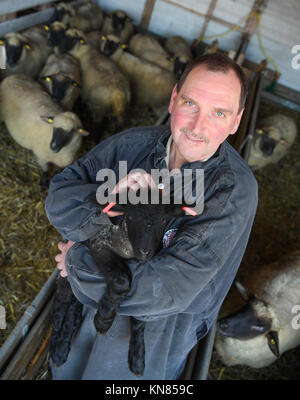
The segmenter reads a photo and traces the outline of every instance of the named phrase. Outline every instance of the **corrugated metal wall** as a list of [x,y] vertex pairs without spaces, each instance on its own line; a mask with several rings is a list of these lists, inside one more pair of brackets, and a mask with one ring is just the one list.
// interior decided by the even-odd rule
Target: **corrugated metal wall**
[[[261,24],[262,42],[267,53],[275,62],[281,73],[279,83],[300,92],[300,69],[292,69],[292,59],[296,56],[292,52],[293,45],[300,45],[300,26],[299,22],[300,12],[300,0],[266,0],[264,11],[261,18]],[[190,42],[199,36],[205,20],[202,14],[207,14],[211,0],[156,0],[148,29],[151,31],[166,37],[177,34],[182,35]],[[212,15],[214,19],[210,20],[204,36],[218,35],[230,29],[230,24],[239,24],[252,8],[255,0],[218,0]],[[146,0],[96,0],[97,4],[104,10],[123,9],[133,18],[135,25],[140,23]],[[259,63],[264,57],[259,45],[257,33],[254,33],[246,51],[246,58],[251,61]],[[220,47],[224,50],[237,49],[241,38],[241,32],[235,31],[226,36],[218,38]],[[218,18],[228,22],[229,26],[217,22]],[[213,39],[203,40],[209,44]],[[274,69],[272,65],[268,64],[269,69]]]

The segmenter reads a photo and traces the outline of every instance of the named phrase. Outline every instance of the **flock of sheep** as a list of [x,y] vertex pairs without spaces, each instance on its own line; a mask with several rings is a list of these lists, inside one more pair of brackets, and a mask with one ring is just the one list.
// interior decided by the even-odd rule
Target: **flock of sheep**
[[[184,39],[178,36],[170,37],[163,45],[151,34],[136,33],[131,19],[124,11],[118,10],[106,15],[90,0],[75,10],[70,4],[60,3],[56,5],[54,15],[49,23],[27,29],[21,33],[13,32],[6,34],[0,41],[0,45],[6,46],[7,68],[1,71],[0,98],[0,119],[4,121],[10,134],[20,145],[34,153],[42,170],[41,185],[47,187],[48,162],[62,168],[73,162],[82,142],[82,137],[89,134],[76,114],[72,110],[78,97],[88,106],[95,129],[95,135],[98,139],[103,119],[108,116],[115,117],[121,129],[130,101],[146,104],[159,114],[167,105],[175,83],[192,56],[190,47]],[[253,366],[264,366],[273,361],[279,353],[300,344],[300,335],[290,326],[286,316],[293,302],[298,302],[299,274],[299,252],[292,259],[296,262],[292,268],[289,260],[288,267],[275,274],[273,280],[265,279],[260,295],[262,303],[258,305],[258,296],[251,304],[257,315],[263,311],[263,318],[267,325],[266,333],[275,332],[272,336],[262,333],[258,334],[259,339],[234,337],[231,330],[226,339],[217,336],[217,350],[226,364],[242,363]],[[295,140],[297,129],[293,120],[282,115],[275,115],[260,123],[253,139],[248,162],[251,168],[256,169],[280,160]],[[230,320],[223,322],[223,332],[230,326]],[[253,348],[259,352],[253,362]],[[268,351],[272,343],[276,346]],[[286,295],[287,288],[292,295]],[[283,304],[286,311],[282,313]]]
[[101,125],[105,117],[115,117],[120,128],[123,124],[127,109],[132,101],[148,105],[158,113],[166,107],[176,80],[192,56],[189,46],[184,39],[176,36],[168,39],[164,48],[155,37],[149,34],[134,33],[134,28],[130,17],[123,11],[117,10],[105,16],[99,7],[90,0],[75,9],[68,3],[58,3],[50,22],[27,29],[20,33],[11,31],[0,40],[0,45],[6,46],[7,68],[1,72],[0,98],[1,110],[0,117],[5,123],[10,134],[22,146],[33,151],[43,172],[41,179],[42,186],[47,187],[47,176],[48,162],[62,168],[72,162],[81,145],[82,136],[89,134],[72,110],[78,98],[88,107],[93,124],[93,133],[97,142],[101,134]]

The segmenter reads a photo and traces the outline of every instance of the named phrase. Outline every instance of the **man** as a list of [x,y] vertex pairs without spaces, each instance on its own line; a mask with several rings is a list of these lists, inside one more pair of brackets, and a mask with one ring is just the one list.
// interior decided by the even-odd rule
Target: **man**
[[[243,112],[246,94],[242,70],[227,57],[219,54],[209,54],[194,60],[187,68],[172,93],[169,108],[171,116],[170,126],[134,128],[114,136],[100,143],[84,157],[53,178],[46,202],[46,209],[49,220],[69,242],[58,246],[63,252],[55,257],[63,275],[67,275],[75,295],[84,305],[84,319],[74,338],[67,362],[60,367],[52,369],[54,379],[176,379],[181,375],[187,356],[196,342],[206,334],[215,318],[236,274],[247,244],[257,205],[257,183],[246,163],[225,139],[236,132]],[[164,246],[154,258],[145,262],[139,262],[133,259],[128,261],[133,277],[131,291],[120,307],[112,326],[106,335],[97,335],[93,323],[97,305],[104,292],[105,284],[86,247],[80,243],[90,237],[100,229],[102,224],[110,224],[115,214],[99,214],[98,209],[87,200],[89,195],[96,192],[99,185],[96,180],[96,173],[103,168],[112,168],[118,176],[118,163],[122,160],[128,161],[128,172],[140,167],[148,173],[130,175],[120,180],[114,191],[120,191],[127,187],[135,189],[154,184],[149,173],[151,169],[160,169],[168,167],[169,170],[204,169],[204,208],[202,213],[187,221],[181,219],[171,220],[164,238]],[[127,363],[129,336],[129,316],[146,321],[145,337],[146,357],[144,376],[138,378],[129,371]]]

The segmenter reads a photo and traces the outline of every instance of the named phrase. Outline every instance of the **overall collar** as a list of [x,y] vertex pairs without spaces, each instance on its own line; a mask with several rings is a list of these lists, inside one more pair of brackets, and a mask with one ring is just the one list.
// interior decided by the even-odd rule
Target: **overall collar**
[[[170,126],[166,126],[160,133],[157,140],[156,144],[153,149],[152,153],[154,153],[154,168],[168,168],[165,161],[166,153],[166,147],[169,137],[171,134]],[[225,140],[219,147],[215,153],[206,161],[184,162],[180,169],[205,169],[205,170],[217,167],[224,158],[226,151],[226,145]]]

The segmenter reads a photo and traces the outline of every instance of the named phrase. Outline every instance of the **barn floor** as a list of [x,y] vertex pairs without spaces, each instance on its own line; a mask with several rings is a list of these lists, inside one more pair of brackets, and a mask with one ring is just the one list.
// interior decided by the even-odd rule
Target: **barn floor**
[[[0,248],[0,305],[4,305],[7,313],[7,330],[0,330],[0,347],[52,272],[55,267],[54,257],[57,252],[57,246],[60,236],[48,222],[44,209],[44,203],[47,193],[41,190],[39,184],[39,169],[33,155],[19,146],[10,138],[4,125],[0,125],[0,150],[2,156],[0,162],[0,227],[1,231]],[[300,134],[300,114],[287,109],[279,110],[296,118],[299,134],[288,155],[276,165],[269,166],[255,173],[259,186],[259,205],[250,239],[238,276],[244,281],[253,268],[276,260],[285,254],[300,248]],[[300,347],[284,354],[279,361],[266,368],[256,370],[244,367],[226,367],[218,360],[214,352],[208,379],[232,380],[239,379],[249,380],[256,379],[300,379]],[[131,107],[126,127],[153,124],[157,117],[146,108]],[[280,108],[263,102],[260,107],[260,117],[276,112]],[[225,306],[231,301],[237,308],[241,303],[233,288],[225,300]],[[80,155],[85,154],[93,145],[91,138],[87,137]],[[115,132],[115,126],[112,122],[107,124],[103,138]],[[49,379],[46,363],[43,369],[36,379]]]

